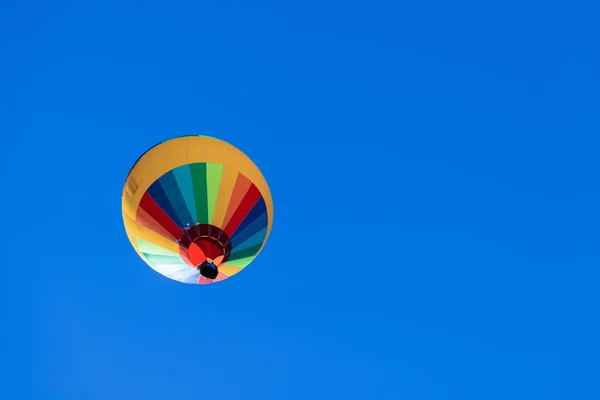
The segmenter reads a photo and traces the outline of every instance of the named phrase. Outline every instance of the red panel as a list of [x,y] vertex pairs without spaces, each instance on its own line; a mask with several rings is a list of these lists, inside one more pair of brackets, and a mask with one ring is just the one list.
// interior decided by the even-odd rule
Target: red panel
[[210,242],[206,240],[200,240],[197,242],[202,250],[206,255],[207,258],[213,259],[223,254],[221,248]]
[[146,191],[142,197],[140,203],[140,207],[144,209],[148,214],[164,228],[173,236],[177,238],[181,237],[183,233],[181,227],[180,229],[153,199]]
[[204,262],[206,259],[205,253],[203,251],[200,246],[199,246],[195,243],[191,243],[191,244],[187,251],[188,255],[187,255],[191,263],[195,266],[197,266]]
[[140,207],[138,207],[136,214],[136,222],[142,226],[156,233],[169,240],[174,241],[177,239],[171,235],[171,234],[149,215],[145,210]]
[[230,237],[233,233],[248,214],[252,208],[254,206],[261,196],[260,192],[256,186],[252,185],[231,217],[226,226],[224,230]]
[[238,174],[232,193],[229,199],[228,207],[224,218],[221,226],[226,226],[241,202],[248,191],[252,185],[251,181],[242,174]]

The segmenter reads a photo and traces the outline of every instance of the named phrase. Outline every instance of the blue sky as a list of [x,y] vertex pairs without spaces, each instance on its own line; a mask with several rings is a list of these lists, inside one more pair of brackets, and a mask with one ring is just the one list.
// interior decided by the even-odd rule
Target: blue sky
[[[423,1],[405,5],[393,1],[217,2],[22,2],[1,5],[0,32],[3,38],[0,67],[0,114],[5,194],[2,200],[4,259],[1,397],[13,399],[436,399],[598,399],[600,394],[597,383],[600,333],[598,172],[600,81],[598,7],[591,2],[455,2]],[[271,187],[275,208],[274,228],[263,252],[244,272],[220,284],[192,287],[165,279],[138,259],[125,234],[120,213],[122,183],[133,162],[149,147],[170,137],[194,133],[219,137],[242,149],[259,165]],[[204,336],[214,337],[215,346],[201,346]]]

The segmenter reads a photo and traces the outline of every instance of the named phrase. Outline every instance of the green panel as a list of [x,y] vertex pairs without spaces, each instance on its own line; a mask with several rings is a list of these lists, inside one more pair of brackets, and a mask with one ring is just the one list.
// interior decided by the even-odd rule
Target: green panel
[[250,257],[251,256],[255,256],[260,249],[262,245],[263,244],[258,244],[260,245],[253,246],[237,252],[232,253],[230,257],[226,263],[230,263],[229,259],[230,260],[238,260],[244,258]]
[[207,182],[206,163],[196,163],[190,165],[190,167],[193,183],[195,202],[196,205],[197,221],[202,224],[209,224],[208,213]]
[[160,255],[168,256],[173,257],[179,257],[179,254],[172,251],[156,245],[139,238],[135,238],[138,244],[139,249],[142,253]]
[[207,192],[208,214],[208,219],[209,223],[212,223],[213,218],[217,200],[223,169],[223,165],[212,163],[207,163]]
[[181,265],[188,266],[180,257],[172,257],[152,254],[142,253],[148,261],[154,265]]
[[242,259],[238,259],[231,261],[229,260],[224,264],[229,265],[234,267],[238,267],[242,268],[247,266],[255,257],[256,256],[249,256],[251,257],[240,258]]

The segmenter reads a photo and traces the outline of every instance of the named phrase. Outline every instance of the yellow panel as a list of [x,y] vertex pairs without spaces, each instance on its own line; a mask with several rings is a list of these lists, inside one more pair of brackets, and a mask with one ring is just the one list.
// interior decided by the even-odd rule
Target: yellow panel
[[232,276],[236,274],[242,270],[244,268],[230,266],[226,264],[222,264],[224,265],[219,266],[219,271],[228,276]]
[[139,255],[140,252],[139,247],[135,237],[134,236],[129,233],[131,232],[126,232],[129,240],[134,248]]
[[164,174],[178,166],[186,164],[187,162],[188,147],[186,146],[187,138],[179,138],[167,141],[151,149],[142,157],[147,164],[146,165],[140,164],[138,168],[137,164],[131,173],[134,177],[139,186],[136,192],[137,196],[141,197],[148,187]]
[[128,233],[127,235],[129,239],[132,244],[134,249],[140,258],[146,262],[147,263],[148,263],[141,251],[139,249],[137,245],[137,242],[133,236]]
[[131,219],[135,221],[137,209],[138,204],[140,203],[135,204],[133,198],[134,196],[129,194],[125,189],[124,191],[122,200],[123,214],[127,216]]

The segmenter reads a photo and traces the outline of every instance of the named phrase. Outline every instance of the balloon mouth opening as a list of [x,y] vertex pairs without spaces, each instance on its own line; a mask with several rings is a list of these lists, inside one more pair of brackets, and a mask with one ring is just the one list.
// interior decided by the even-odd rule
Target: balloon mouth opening
[[203,263],[198,266],[198,270],[199,270],[201,275],[209,279],[215,279],[218,275],[219,273],[218,268],[214,263],[206,261],[203,262]]
[[[200,267],[204,268],[204,262],[210,260],[209,263],[214,260],[218,260],[217,264],[221,264],[227,261],[232,251],[232,245],[229,235],[221,229],[213,225],[207,224],[195,224],[197,225],[185,228],[182,235],[177,241],[180,247],[180,253],[182,257],[189,265],[193,265],[200,270]],[[222,256],[222,260],[218,258]]]

